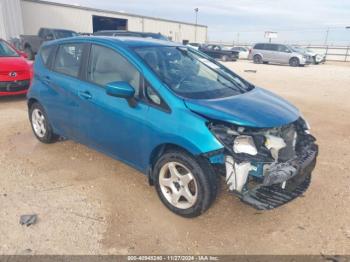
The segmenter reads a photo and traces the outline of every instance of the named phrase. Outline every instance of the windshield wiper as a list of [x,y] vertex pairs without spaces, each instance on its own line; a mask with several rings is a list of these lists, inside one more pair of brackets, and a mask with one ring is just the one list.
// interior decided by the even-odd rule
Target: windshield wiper
[[218,78],[217,81],[223,85],[228,88],[233,89],[241,93],[241,94],[244,93],[242,89],[236,85],[235,84],[231,86],[229,85],[228,85],[222,81]]

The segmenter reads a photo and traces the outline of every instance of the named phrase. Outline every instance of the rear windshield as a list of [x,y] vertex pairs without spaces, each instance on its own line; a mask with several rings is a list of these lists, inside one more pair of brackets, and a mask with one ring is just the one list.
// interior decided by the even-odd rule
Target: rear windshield
[[10,45],[3,41],[0,41],[0,57],[18,57],[19,55]]
[[55,30],[55,35],[56,39],[66,38],[78,36],[78,34],[76,32],[64,30]]
[[252,89],[253,86],[213,60],[204,55],[189,48],[183,47],[177,47],[159,46],[157,47],[148,47],[136,48],[135,51],[143,60],[158,76],[169,88],[182,97],[196,99],[212,99],[232,96],[244,93]]

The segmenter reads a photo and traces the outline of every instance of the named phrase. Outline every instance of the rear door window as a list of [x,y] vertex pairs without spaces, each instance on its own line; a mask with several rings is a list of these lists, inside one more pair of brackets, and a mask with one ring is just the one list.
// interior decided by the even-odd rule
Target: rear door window
[[41,47],[40,56],[43,62],[46,67],[49,67],[49,63],[50,59],[52,56],[56,46],[50,45],[52,46],[46,46],[42,48]]
[[79,75],[81,65],[82,57],[84,46],[84,44],[80,44],[74,43],[76,44],[68,44],[60,45],[57,53],[53,67],[53,70],[59,73],[60,73],[74,77],[78,77]]

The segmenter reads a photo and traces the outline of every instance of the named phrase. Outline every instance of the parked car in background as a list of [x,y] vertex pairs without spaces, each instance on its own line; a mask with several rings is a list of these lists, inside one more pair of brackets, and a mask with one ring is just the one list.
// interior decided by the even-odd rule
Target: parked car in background
[[0,96],[6,96],[26,94],[30,84],[33,75],[32,68],[32,63],[26,59],[26,54],[17,50],[7,42],[1,39],[0,40]]
[[249,48],[245,47],[232,47],[231,50],[236,51],[240,52],[239,53],[239,59],[248,59],[249,53]]
[[23,51],[27,53],[28,59],[33,60],[36,54],[41,46],[44,42],[53,40],[78,36],[78,33],[75,32],[70,30],[60,29],[44,28],[40,28],[38,32],[38,35],[22,35],[20,36],[21,42],[20,44]]
[[151,39],[132,38],[80,37],[45,43],[35,61],[36,76],[27,96],[30,122],[35,136],[43,143],[52,143],[60,136],[79,142],[131,165],[147,175],[151,185],[155,185],[159,197],[166,207],[176,214],[186,217],[195,217],[206,211],[216,198],[222,174],[228,184],[229,190],[235,193],[242,201],[259,209],[273,209],[303,194],[310,184],[311,173],[315,166],[318,148],[306,122],[297,108],[271,92],[255,86],[203,53],[179,44]]
[[320,54],[313,51],[309,49],[301,47],[296,46],[292,46],[292,49],[297,52],[301,53],[307,56],[312,58],[312,63],[315,64],[324,63],[326,60],[326,55],[324,54]]
[[224,61],[235,61],[237,60],[239,56],[239,52],[237,51],[230,50],[220,45],[208,44],[210,45],[206,45],[200,46],[198,50],[210,56],[210,57]]
[[306,55],[295,51],[290,46],[282,44],[268,43],[256,43],[250,51],[249,58],[258,64],[265,63],[269,63],[288,64],[293,67],[302,66],[308,64],[310,64],[312,59]]
[[141,32],[137,32],[121,30],[102,30],[104,31],[99,31],[94,33],[94,36],[105,36],[124,37],[133,37],[150,38],[167,41],[169,41],[169,39],[165,36],[159,33]]
[[201,45],[202,44],[196,43],[188,43],[186,46],[193,48],[197,50],[198,50]]

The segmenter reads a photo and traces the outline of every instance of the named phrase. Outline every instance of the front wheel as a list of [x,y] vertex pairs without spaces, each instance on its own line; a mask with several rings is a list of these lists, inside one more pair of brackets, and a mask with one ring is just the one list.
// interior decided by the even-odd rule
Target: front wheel
[[222,61],[225,62],[229,61],[229,57],[226,55],[225,54],[222,58]]
[[44,109],[39,103],[35,103],[33,104],[32,104],[29,110],[29,115],[30,121],[32,128],[33,131],[38,140],[46,144],[55,142],[57,140],[58,136],[54,134],[51,126],[48,120],[47,114],[46,114]]
[[289,63],[290,65],[290,66],[294,67],[298,67],[300,64],[299,59],[295,57],[293,58],[291,58]]
[[174,151],[170,152],[167,152],[159,158],[154,167],[154,171],[155,184],[158,195],[165,206],[173,212],[184,217],[195,217],[200,215],[205,212],[216,198],[218,187],[218,180],[210,164],[205,159],[197,159],[183,151]]

